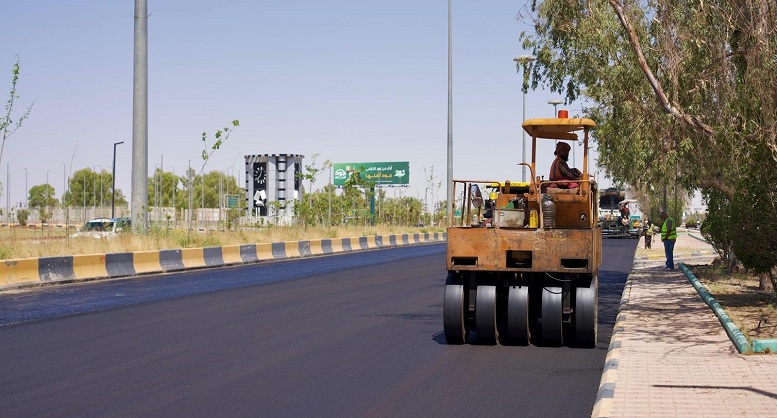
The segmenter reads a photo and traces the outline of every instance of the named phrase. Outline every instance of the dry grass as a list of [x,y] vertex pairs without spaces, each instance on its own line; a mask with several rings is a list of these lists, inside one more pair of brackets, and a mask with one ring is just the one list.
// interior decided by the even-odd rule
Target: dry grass
[[235,231],[221,231],[153,230],[146,236],[142,236],[125,233],[109,239],[97,239],[90,237],[69,238],[69,234],[62,229],[51,229],[44,231],[24,228],[0,230],[0,259],[17,259],[67,255],[113,253],[147,250],[189,248],[304,240],[324,238],[338,238],[411,233],[423,233],[444,232],[444,228],[422,228],[393,226],[349,227],[312,227],[308,228],[296,227],[275,227]]
[[740,273],[727,274],[721,265],[704,265],[691,268],[694,274],[723,308],[751,343],[755,339],[772,339],[777,338],[777,295],[773,292],[758,291],[759,283],[758,277]]

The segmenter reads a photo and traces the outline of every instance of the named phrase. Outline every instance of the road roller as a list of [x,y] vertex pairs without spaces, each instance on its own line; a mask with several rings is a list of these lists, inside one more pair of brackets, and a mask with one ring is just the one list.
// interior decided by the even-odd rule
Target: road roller
[[[444,335],[448,344],[518,345],[595,347],[597,340],[598,270],[601,263],[602,231],[598,225],[598,197],[597,184],[589,172],[589,134],[596,126],[594,121],[584,118],[557,117],[526,120],[521,126],[531,138],[531,161],[518,163],[516,169],[529,169],[530,182],[516,182],[497,179],[475,180],[453,180],[454,208],[447,218],[447,276],[444,295]],[[582,141],[582,170],[574,170],[576,178],[551,180],[536,172],[537,143],[548,140],[577,146]]]

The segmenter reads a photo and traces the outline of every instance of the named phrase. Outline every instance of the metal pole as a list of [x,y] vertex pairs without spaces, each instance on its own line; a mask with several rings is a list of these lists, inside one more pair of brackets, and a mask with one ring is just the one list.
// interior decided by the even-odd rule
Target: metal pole
[[163,191],[164,181],[163,183],[164,178],[163,173],[164,175],[163,161],[164,163],[164,156],[162,153],[160,161],[159,185],[159,194],[157,212],[157,218],[156,220],[158,224],[161,220],[161,212],[158,207],[162,207],[164,204],[162,197],[164,193]]
[[219,193],[218,197],[219,201],[219,207],[218,222],[220,226],[222,221],[223,200],[222,202],[223,181],[223,172],[219,171]]
[[[96,170],[96,167],[98,166],[102,169],[103,169],[101,165],[96,165],[94,165],[94,171],[93,192],[93,200],[94,198],[93,205],[93,213],[96,213],[97,202],[96,195],[96,191],[97,187],[96,183],[98,178]],[[98,216],[94,216],[97,217],[101,217],[102,215]]]
[[63,165],[63,192],[62,205],[64,208],[65,204],[65,195],[67,191],[66,167],[66,163],[62,163]]
[[6,192],[7,201],[6,205],[6,221],[10,228],[10,162],[7,162],[7,169]]
[[115,172],[116,150],[116,146],[125,142],[121,141],[113,144],[113,157],[112,180],[112,199],[111,204],[112,202],[111,213],[111,218],[115,218]]
[[453,193],[453,135],[452,112],[452,0],[448,0],[448,107],[447,130],[447,212],[448,216],[452,216],[453,210],[453,202],[454,198]]
[[148,34],[147,23],[148,17],[146,0],[135,0],[134,23],[134,77],[133,106],[133,135],[131,213],[133,229],[145,235],[148,231],[148,215],[145,210],[148,206],[148,190],[147,186],[148,162]]
[[[529,55],[521,55],[513,59],[516,63],[516,67],[534,60],[534,57]],[[524,129],[521,129],[522,133],[522,162],[526,163],[526,133]],[[526,119],[526,91],[523,81],[521,85],[521,89],[523,96],[523,101],[522,105],[523,111],[523,121],[527,120]],[[526,182],[526,166],[522,164],[522,182]],[[526,73],[524,71],[524,77],[526,77]]]
[[[205,174],[203,169],[202,173],[201,204],[201,210],[200,217],[204,217],[205,189]],[[203,229],[206,229],[207,225],[207,223],[203,223]]]
[[186,172],[186,176],[189,180],[187,186],[189,190],[189,230],[193,229],[192,228],[192,160],[189,160],[189,168]]
[[24,168],[25,174],[25,208],[28,208],[29,206],[28,191],[28,172],[27,168]]
[[178,180],[175,174],[175,167],[171,167],[173,175],[172,196],[173,217],[174,227],[178,228],[177,227],[177,209],[176,205],[175,194],[177,187]]
[[66,235],[67,239],[69,239],[69,206],[70,205],[66,206],[66,200],[65,198],[67,194],[68,190],[68,185],[66,167],[66,163],[62,163],[63,165],[63,189],[64,189],[62,201],[62,205],[64,212],[65,219]]
[[[522,135],[522,162],[526,163],[526,134],[525,130],[521,127]],[[522,121],[526,121],[526,91],[522,89]],[[522,164],[522,182],[526,183],[526,166]]]
[[328,199],[328,226],[332,227],[331,214],[331,205],[332,183],[332,164],[330,164],[329,169],[330,167],[329,178]]
[[48,212],[48,204],[50,199],[50,195],[49,176],[49,171],[51,170],[47,170],[46,175],[46,196],[45,207],[45,211]]

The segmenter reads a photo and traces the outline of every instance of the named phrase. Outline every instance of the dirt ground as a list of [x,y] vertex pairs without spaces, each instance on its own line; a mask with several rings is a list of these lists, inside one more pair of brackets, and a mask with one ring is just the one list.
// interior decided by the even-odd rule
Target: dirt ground
[[711,265],[693,266],[692,270],[695,275],[731,318],[737,326],[749,340],[777,339],[777,297],[774,292],[765,292],[759,291],[759,279],[755,276],[738,273],[727,274],[722,266],[715,264]]

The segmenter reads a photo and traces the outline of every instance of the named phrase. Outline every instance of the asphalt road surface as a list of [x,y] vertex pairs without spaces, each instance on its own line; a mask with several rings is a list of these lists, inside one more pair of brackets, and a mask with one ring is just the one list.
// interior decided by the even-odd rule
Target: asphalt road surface
[[404,417],[463,416],[590,417],[625,278],[632,266],[636,240],[605,240],[600,279],[599,345],[594,349],[462,345],[446,346],[442,331],[442,304],[445,276],[445,244],[429,245],[128,279],[90,282],[0,293],[0,417],[181,416],[323,417]]

